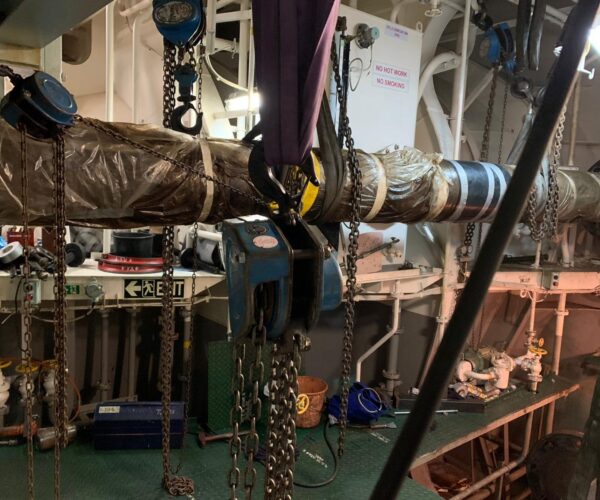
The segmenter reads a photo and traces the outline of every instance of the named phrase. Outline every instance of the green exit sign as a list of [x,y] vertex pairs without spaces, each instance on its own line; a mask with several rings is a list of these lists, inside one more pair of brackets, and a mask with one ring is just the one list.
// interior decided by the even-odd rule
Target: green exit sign
[[69,284],[65,285],[65,290],[67,295],[79,295],[81,292],[80,285],[78,284]]

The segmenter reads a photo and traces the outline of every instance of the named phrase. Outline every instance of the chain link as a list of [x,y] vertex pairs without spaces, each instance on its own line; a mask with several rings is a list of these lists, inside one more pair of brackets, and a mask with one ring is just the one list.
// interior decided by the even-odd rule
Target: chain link
[[348,247],[345,262],[346,276],[346,293],[342,359],[342,368],[340,384],[340,410],[338,448],[338,456],[342,456],[344,452],[344,446],[347,423],[348,400],[349,392],[355,317],[355,306],[357,261],[360,217],[360,210],[362,186],[362,178],[352,136],[352,132],[347,114],[347,102],[343,97],[344,93],[341,80],[337,49],[334,39],[331,50],[331,60],[342,121],[340,136],[344,137],[347,151],[346,161],[349,168],[351,183],[351,211],[349,225]]
[[562,146],[566,117],[567,106],[564,106],[561,112],[551,147],[551,159],[548,167],[547,190],[547,195],[542,216],[542,220],[538,223],[536,210],[537,206],[537,187],[535,186],[531,189],[527,207],[527,223],[530,228],[531,238],[538,243],[546,237],[552,237],[557,234],[558,222],[559,190],[557,174],[560,164]]
[[31,283],[31,277],[29,239],[29,213],[28,190],[27,155],[27,136],[25,127],[20,126],[21,162],[21,183],[23,238],[24,261],[23,266],[23,278],[22,312],[23,326],[25,373],[26,401],[26,419],[27,457],[27,484],[28,498],[31,500],[35,498],[34,462],[33,433],[34,420],[33,415],[33,394],[32,331],[31,327],[32,321],[31,300],[29,295]]
[[54,277],[54,294],[55,298],[54,317],[54,356],[56,360],[55,393],[54,405],[55,409],[55,424],[56,444],[54,448],[55,458],[54,481],[54,493],[56,500],[60,499],[61,493],[61,450],[68,444],[67,425],[67,398],[66,393],[67,359],[66,330],[66,277],[65,248],[66,226],[65,199],[65,161],[64,138],[62,131],[55,137],[53,146],[54,160],[55,240],[56,259]]

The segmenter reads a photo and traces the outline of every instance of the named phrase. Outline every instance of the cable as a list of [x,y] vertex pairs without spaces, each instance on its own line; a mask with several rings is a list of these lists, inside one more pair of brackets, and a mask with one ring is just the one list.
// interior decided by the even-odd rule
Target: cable
[[333,471],[330,477],[322,482],[316,483],[305,483],[298,481],[294,480],[294,485],[303,488],[311,488],[309,489],[319,488],[327,485],[333,482],[337,476],[339,463],[337,453],[328,437],[328,429],[333,425],[329,422],[324,423],[323,433],[324,439],[330,452],[333,459],[334,467]]
[[233,82],[225,78],[217,72],[214,68],[210,59],[210,56],[207,52],[205,55],[205,59],[207,66],[216,78],[219,81],[233,88],[241,91],[248,92],[249,90],[248,88],[244,87]]

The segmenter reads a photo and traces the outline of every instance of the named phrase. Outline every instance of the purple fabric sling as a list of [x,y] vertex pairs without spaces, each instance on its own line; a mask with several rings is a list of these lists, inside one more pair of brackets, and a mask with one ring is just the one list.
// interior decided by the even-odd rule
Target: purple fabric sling
[[261,97],[261,125],[266,163],[271,166],[302,164],[307,158],[311,148],[327,71],[331,44],[336,24],[340,0],[253,0],[253,13],[256,59],[257,84]]

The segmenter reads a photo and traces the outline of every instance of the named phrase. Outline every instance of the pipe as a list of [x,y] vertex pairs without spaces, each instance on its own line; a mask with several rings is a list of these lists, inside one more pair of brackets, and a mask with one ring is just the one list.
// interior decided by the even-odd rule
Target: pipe
[[[570,312],[566,309],[567,297],[567,293],[560,293],[558,303],[555,313],[556,315],[555,334],[555,338],[551,371],[555,375],[559,374],[564,328],[565,318]],[[546,434],[553,433],[555,409],[555,402],[552,402],[549,406],[546,421]]]
[[113,0],[105,9],[106,31],[106,45],[105,68],[106,73],[105,82],[105,113],[106,121],[111,122],[114,120],[114,94],[115,70],[114,59],[115,55],[114,42],[114,12],[115,4]]
[[210,65],[210,55],[214,52],[215,48],[216,26],[216,22],[217,0],[207,0],[206,9],[206,35],[205,48],[206,46],[205,59],[208,65]]
[[458,64],[458,57],[456,53],[450,51],[436,55],[426,66],[422,72],[420,77],[418,91],[418,102],[422,97],[426,86],[435,73],[439,73],[438,68],[443,67],[442,72],[456,68]]
[[578,76],[573,95],[572,102],[572,109],[571,126],[569,142],[568,159],[567,166],[574,166],[574,157],[575,153],[577,132],[579,109],[580,104],[581,82],[581,78],[582,77]]
[[[248,59],[250,39],[250,19],[246,20],[241,20],[239,24],[239,40],[238,63],[238,85],[249,90],[248,83]],[[246,122],[246,116],[237,117],[237,137],[241,137],[245,136],[248,125]],[[244,12],[250,9],[250,0],[241,0],[240,5],[240,12]],[[248,100],[248,108],[250,109],[252,101]]]
[[139,57],[141,53],[139,49],[139,44],[141,40],[139,25],[140,19],[144,14],[140,14],[136,15],[132,24],[132,93],[131,98],[132,120],[133,123],[139,123],[137,98],[139,71]]
[[479,81],[471,91],[465,100],[464,109],[465,113],[487,87],[490,83],[492,81],[495,70],[492,68],[487,71],[487,72]]
[[110,388],[109,379],[109,317],[110,311],[106,309],[100,310],[101,318],[101,379],[99,384],[101,393],[101,401],[107,401],[109,398],[109,390]]
[[457,360],[462,352],[467,339],[510,240],[533,187],[539,165],[545,153],[576,75],[578,66],[587,43],[587,35],[595,17],[600,0],[581,0],[573,9],[564,32],[565,43],[553,69],[533,126],[498,213],[484,242],[469,279],[464,288],[434,361],[413,408],[396,441],[371,496],[372,499],[395,498],[409,471],[415,455],[424,436],[428,431],[432,417],[446,389]]
[[152,0],[142,0],[127,9],[119,10],[120,17],[127,17],[131,15],[136,14],[149,7],[152,5]]
[[356,363],[356,380],[360,382],[362,375],[362,363],[375,352],[397,333],[400,320],[400,300],[396,297],[393,302],[392,315],[392,324],[384,336],[381,338],[364,353],[359,357]]
[[137,344],[138,322],[138,318],[139,308],[135,307],[128,309],[130,315],[129,332],[128,361],[128,396],[131,397],[136,394],[136,350]]
[[460,41],[460,64],[455,75],[453,90],[451,121],[451,127],[454,137],[453,159],[459,159],[461,155],[462,132],[466,85],[468,66],[468,57],[470,18],[470,13],[471,5],[470,0],[465,0],[465,9],[463,22],[462,37]]
[[530,445],[533,420],[533,411],[528,413],[524,439],[523,450],[521,454],[516,459],[500,468],[464,490],[459,494],[451,497],[451,500],[461,500],[467,498],[472,494],[486,486],[494,481],[510,472],[514,469],[522,464],[526,460]]

